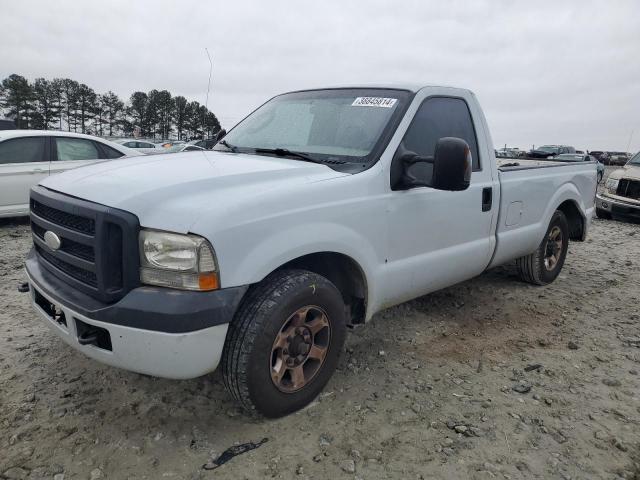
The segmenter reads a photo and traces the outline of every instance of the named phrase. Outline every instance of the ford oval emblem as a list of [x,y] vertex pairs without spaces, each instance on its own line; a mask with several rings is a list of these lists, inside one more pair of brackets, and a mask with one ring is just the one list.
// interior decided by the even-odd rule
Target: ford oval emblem
[[60,248],[61,244],[61,238],[55,233],[51,231],[46,231],[44,234],[44,240],[47,246],[53,250],[57,250]]

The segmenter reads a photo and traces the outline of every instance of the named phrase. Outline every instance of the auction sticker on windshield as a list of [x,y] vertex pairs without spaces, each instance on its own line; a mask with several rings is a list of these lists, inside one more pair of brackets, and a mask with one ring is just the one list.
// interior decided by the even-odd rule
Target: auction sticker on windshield
[[352,106],[366,106],[388,108],[392,108],[398,100],[394,98],[372,97],[357,97],[352,104]]

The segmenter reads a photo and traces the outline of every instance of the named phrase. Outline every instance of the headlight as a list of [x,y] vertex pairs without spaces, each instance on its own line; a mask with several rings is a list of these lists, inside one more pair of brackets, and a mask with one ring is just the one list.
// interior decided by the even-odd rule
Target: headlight
[[212,247],[206,239],[195,235],[187,235],[151,230],[142,230],[139,237],[140,263],[140,279],[142,283],[181,289],[194,290],[214,290],[219,288],[219,279],[215,254]]
[[611,193],[616,193],[617,187],[618,187],[619,179],[614,179],[608,178],[605,185],[607,190]]

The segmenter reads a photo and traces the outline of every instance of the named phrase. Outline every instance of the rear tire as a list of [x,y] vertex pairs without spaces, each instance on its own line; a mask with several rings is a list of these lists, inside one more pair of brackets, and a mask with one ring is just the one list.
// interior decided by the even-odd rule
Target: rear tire
[[611,213],[607,211],[602,209],[596,208],[596,216],[601,219],[605,219],[609,220],[613,218],[612,217]]
[[568,248],[569,232],[568,222],[563,212],[557,210],[553,215],[545,235],[537,249],[529,255],[518,258],[516,262],[521,280],[537,285],[546,285],[554,281],[560,273],[565,260]]
[[250,290],[229,327],[222,358],[222,371],[226,387],[233,397],[247,410],[272,418],[280,417],[300,409],[314,400],[324,387],[336,368],[346,335],[346,310],[341,294],[329,280],[317,274],[303,270],[283,270],[274,273]]

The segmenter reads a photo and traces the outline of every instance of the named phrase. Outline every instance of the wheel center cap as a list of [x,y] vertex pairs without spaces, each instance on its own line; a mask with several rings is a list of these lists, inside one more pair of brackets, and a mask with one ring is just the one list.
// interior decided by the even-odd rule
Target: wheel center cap
[[289,342],[289,352],[291,356],[305,355],[309,352],[310,348],[310,344],[306,341],[303,335],[298,334],[291,338]]

